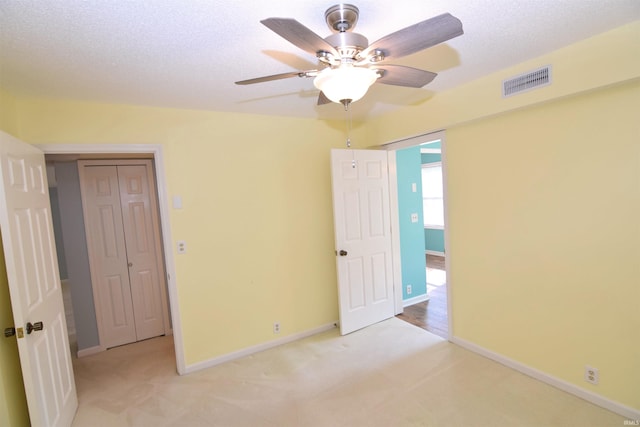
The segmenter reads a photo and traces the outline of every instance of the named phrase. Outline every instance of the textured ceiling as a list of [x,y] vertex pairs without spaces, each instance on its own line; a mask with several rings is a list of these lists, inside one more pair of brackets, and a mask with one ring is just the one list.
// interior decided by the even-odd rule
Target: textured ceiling
[[[343,107],[337,104],[316,106],[317,93],[310,78],[294,78],[248,86],[236,86],[234,81],[267,75],[317,67],[316,59],[273,33],[258,21],[268,17],[292,17],[324,38],[331,33],[324,21],[324,11],[337,2],[326,0],[221,1],[217,0],[0,0],[0,87],[19,95],[67,98],[102,102],[321,118],[344,117]],[[445,12],[451,13],[462,21],[465,34],[435,47],[389,63],[411,66],[437,72],[439,76],[422,90],[375,84],[366,96],[351,107],[355,117],[374,116],[402,106],[424,102],[433,94],[625,24],[640,19],[640,0],[397,0],[386,2],[375,0],[352,0],[361,12],[355,31],[364,35],[372,42],[389,33]]]

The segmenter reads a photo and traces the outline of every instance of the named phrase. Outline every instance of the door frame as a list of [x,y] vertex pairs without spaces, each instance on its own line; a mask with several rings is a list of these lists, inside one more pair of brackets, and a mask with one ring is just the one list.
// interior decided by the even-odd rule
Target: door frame
[[451,256],[450,234],[448,222],[447,168],[448,164],[446,156],[446,140],[445,129],[389,142],[381,145],[381,149],[386,149],[389,153],[390,208],[391,212],[391,223],[393,239],[394,276],[395,288],[395,299],[396,315],[403,312],[402,286],[400,261],[401,257],[400,248],[400,239],[399,208],[397,190],[397,171],[395,151],[416,146],[428,142],[436,140],[441,140],[441,156],[443,179],[444,230],[445,254],[445,266],[447,285],[447,306],[448,338],[449,342],[453,336],[452,307],[452,284],[450,270]]
[[31,144],[43,151],[45,155],[58,155],[62,154],[75,155],[93,154],[98,155],[111,155],[115,157],[121,154],[144,154],[153,156],[155,181],[157,193],[162,246],[164,254],[165,268],[171,320],[176,358],[176,366],[178,374],[182,375],[186,374],[186,368],[178,296],[173,247],[170,226],[169,201],[165,168],[165,163],[162,145],[158,144]]

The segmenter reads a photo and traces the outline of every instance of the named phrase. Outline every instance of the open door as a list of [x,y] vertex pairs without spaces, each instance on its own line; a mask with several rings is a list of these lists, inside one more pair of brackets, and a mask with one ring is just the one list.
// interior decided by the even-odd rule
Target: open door
[[46,178],[44,155],[40,150],[0,131],[0,225],[12,306],[23,378],[31,422],[35,426],[70,426],[78,405],[67,333],[52,224],[48,188]]
[[334,218],[339,296],[341,335],[346,334],[394,316],[394,301],[392,247],[389,198],[388,157],[387,151],[335,149],[331,151]]

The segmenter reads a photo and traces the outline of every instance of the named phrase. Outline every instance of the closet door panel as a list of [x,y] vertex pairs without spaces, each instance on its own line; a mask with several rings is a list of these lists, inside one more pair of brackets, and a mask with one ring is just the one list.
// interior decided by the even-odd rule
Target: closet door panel
[[137,341],[133,302],[130,285],[127,252],[125,242],[117,173],[116,166],[81,166],[80,171],[84,214],[92,277],[95,304],[101,343],[103,347],[108,348]]
[[157,249],[158,245],[152,210],[156,208],[152,203],[150,181],[151,164],[146,165],[130,165],[118,166],[118,181],[122,210],[122,214],[128,259],[129,273],[137,339],[141,340],[164,334],[163,307],[162,301],[163,283],[160,273],[161,269],[158,263],[158,256]]

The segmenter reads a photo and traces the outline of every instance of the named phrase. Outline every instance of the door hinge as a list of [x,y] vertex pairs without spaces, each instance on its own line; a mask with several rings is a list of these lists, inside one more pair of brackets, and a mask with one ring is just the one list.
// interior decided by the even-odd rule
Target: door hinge
[[24,329],[21,327],[19,327],[15,330],[17,330],[17,338],[20,339],[20,338],[24,338]]

